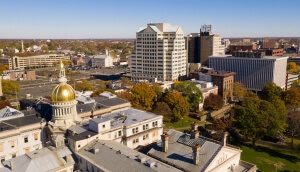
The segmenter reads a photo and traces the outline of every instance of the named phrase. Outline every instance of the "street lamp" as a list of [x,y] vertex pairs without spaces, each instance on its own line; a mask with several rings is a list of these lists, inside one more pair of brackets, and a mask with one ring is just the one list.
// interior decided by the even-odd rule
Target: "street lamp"
[[182,120],[182,128],[183,126],[183,118],[181,118]]

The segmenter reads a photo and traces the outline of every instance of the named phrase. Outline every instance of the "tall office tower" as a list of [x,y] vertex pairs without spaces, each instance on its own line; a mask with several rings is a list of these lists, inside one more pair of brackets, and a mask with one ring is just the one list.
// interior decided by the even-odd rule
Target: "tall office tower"
[[200,62],[201,64],[206,66],[209,64],[208,57],[212,55],[224,55],[225,53],[225,47],[221,42],[221,37],[218,35],[212,33],[212,26],[210,25],[203,25],[200,30]]
[[200,33],[192,33],[185,37],[185,46],[187,53],[186,52],[188,59],[188,63],[200,63]]
[[184,34],[180,26],[172,26],[166,23],[151,23],[144,27],[139,28],[136,34],[135,48],[131,55],[131,73],[133,81],[143,80],[156,81],[173,81],[178,80],[186,76],[186,54],[185,45]]
[[235,77],[235,81],[243,83],[246,89],[256,91],[261,91],[267,82],[274,82],[275,84],[283,89],[285,88],[286,78],[286,69],[287,61],[288,57],[284,57],[266,56],[264,52],[250,52],[242,51],[240,52],[234,52],[232,56],[228,55],[210,56],[209,59],[209,67],[213,68],[216,70],[220,70],[231,71],[236,73]]
[[186,47],[188,59],[188,63],[201,63],[202,66],[207,66],[208,64],[208,57],[211,55],[224,55],[225,53],[225,46],[222,44],[220,36],[212,33],[212,26],[210,25],[203,25],[200,30],[200,33],[193,33],[189,34],[186,38]]

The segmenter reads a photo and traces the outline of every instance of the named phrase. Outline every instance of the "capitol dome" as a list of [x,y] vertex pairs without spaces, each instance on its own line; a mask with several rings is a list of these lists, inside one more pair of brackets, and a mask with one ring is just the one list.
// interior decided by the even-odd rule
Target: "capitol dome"
[[55,87],[52,92],[51,97],[52,101],[55,102],[65,102],[72,101],[76,99],[76,94],[73,88],[68,84],[64,83],[61,83],[56,86]]

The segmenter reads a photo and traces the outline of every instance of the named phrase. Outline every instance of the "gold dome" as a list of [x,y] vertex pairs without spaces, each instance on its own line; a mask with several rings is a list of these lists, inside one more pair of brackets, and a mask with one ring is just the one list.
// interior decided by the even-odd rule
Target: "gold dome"
[[56,86],[55,87],[52,92],[51,97],[52,101],[55,102],[66,102],[71,101],[76,99],[76,94],[73,88],[68,84],[64,83],[61,83]]

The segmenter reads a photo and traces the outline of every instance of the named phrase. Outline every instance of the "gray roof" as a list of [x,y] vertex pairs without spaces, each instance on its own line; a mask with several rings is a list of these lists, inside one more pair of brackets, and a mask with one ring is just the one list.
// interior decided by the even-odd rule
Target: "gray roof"
[[[161,142],[157,143],[153,147],[147,154],[153,157],[162,160],[168,164],[172,165],[179,169],[186,171],[205,171],[205,170],[213,159],[218,153],[221,150],[222,146],[218,144],[199,138],[195,139],[191,139],[189,134],[187,134],[174,130],[169,130],[168,134],[170,135],[169,147],[167,152],[163,152],[161,146]],[[200,153],[200,160],[198,165],[193,164],[192,152],[192,148],[195,144],[199,144],[201,146]]]
[[[99,167],[107,170],[113,172],[120,172],[124,171],[137,172],[144,171],[142,172],[152,171],[173,172],[180,171],[164,163],[154,159],[148,156],[119,143],[114,141],[108,141],[100,140],[102,141],[93,142],[86,146],[76,153],[83,158],[89,160],[93,164]],[[98,149],[97,153],[92,152],[93,149]]]
[[[78,114],[86,112],[91,112],[92,109],[94,105],[94,103],[83,104],[79,104],[79,102],[76,106],[76,109]],[[104,108],[106,108],[108,107],[104,105],[97,102],[95,107],[95,111],[96,110]]]
[[111,129],[120,127],[121,126],[129,126],[133,124],[139,123],[146,120],[160,116],[153,113],[148,112],[132,108],[129,108],[129,109],[104,115],[101,116],[101,118],[97,118],[91,119],[93,121],[97,123],[101,123],[110,120],[111,122]]
[[26,115],[26,116],[15,118],[3,121],[0,122],[0,132],[7,130],[9,130],[17,128],[28,125],[37,124],[35,123],[40,123],[42,120],[42,118],[39,118],[35,115]]
[[[72,154],[70,150],[66,147],[61,147],[63,148],[59,148],[52,150],[48,148],[44,148],[34,151],[25,154],[9,160],[3,162],[3,168],[0,168],[0,172],[7,172],[11,171],[18,172],[34,172],[38,171],[40,172],[53,171],[61,169],[66,165],[70,165],[75,163],[73,158],[71,158],[71,162],[67,164],[65,157]],[[11,162],[12,162],[14,166],[13,170],[11,170]]]
[[69,136],[68,138],[73,140],[76,141],[87,139],[87,138],[92,137],[96,135],[97,135],[97,133],[89,130],[87,130],[78,134],[72,135],[74,136]]
[[108,99],[100,101],[99,102],[99,103],[105,106],[113,106],[123,104],[128,103],[128,101],[121,99],[117,97],[115,98]]

